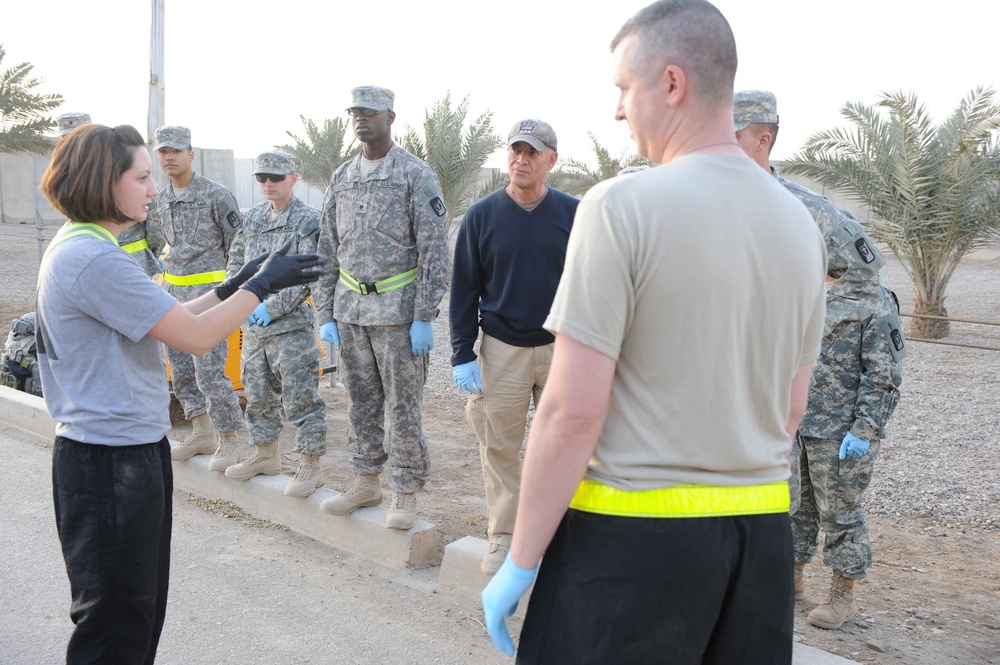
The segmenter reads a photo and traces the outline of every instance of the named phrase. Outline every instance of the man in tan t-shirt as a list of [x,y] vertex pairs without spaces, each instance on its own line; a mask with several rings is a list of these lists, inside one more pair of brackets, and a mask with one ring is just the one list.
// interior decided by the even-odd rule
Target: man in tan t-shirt
[[823,324],[825,255],[821,236],[803,206],[744,155],[734,138],[731,102],[736,65],[735,42],[725,17],[705,0],[662,0],[636,13],[613,39],[614,82],[622,92],[615,117],[628,122],[640,154],[661,166],[596,186],[579,204],[562,279],[545,327],[557,336],[548,386],[529,436],[512,547],[508,558],[482,594],[487,627],[500,650],[514,653],[503,620],[533,581],[544,552],[520,639],[519,663],[587,662],[683,663],[700,662],[790,663],[792,650],[793,602],[788,482],[791,437],[804,410],[811,369],[818,355]]

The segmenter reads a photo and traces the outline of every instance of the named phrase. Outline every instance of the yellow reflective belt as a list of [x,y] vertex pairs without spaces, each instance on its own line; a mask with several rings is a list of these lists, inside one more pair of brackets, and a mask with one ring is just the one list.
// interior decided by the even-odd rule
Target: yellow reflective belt
[[353,291],[362,295],[383,293],[403,287],[415,281],[418,274],[418,268],[414,268],[405,272],[392,277],[377,281],[373,283],[361,283],[341,268],[339,281]]
[[213,283],[219,283],[225,280],[226,275],[226,271],[215,271],[182,276],[180,275],[175,275],[164,272],[163,279],[169,284],[181,286],[189,286]]
[[710,517],[763,514],[789,512],[790,499],[787,481],[780,481],[761,485],[731,486],[684,485],[650,490],[630,491],[617,489],[589,479],[584,479],[579,486],[569,508],[587,512],[616,516],[662,518]]
[[141,240],[121,245],[121,248],[130,254],[138,252],[149,247],[148,241],[146,238]]

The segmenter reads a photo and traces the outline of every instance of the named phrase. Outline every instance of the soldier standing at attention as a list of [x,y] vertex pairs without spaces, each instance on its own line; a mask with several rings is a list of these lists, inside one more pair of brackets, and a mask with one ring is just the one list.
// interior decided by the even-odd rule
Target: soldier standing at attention
[[820,526],[825,531],[824,563],[833,568],[830,594],[824,602],[809,612],[807,622],[825,629],[837,629],[856,614],[854,581],[865,577],[872,560],[870,537],[862,505],[887,422],[898,401],[902,360],[906,352],[895,295],[881,283],[879,270],[886,262],[856,219],[824,197],[778,175],[768,160],[779,127],[774,93],[750,89],[734,94],[734,125],[738,142],[746,153],[806,206],[824,236],[828,256],[826,312],[822,350],[809,393],[807,409],[798,428],[797,445],[792,453],[792,524],[795,559],[795,599],[804,599],[803,569],[817,551]]
[[[146,222],[146,231],[150,251],[157,257],[168,244],[171,250],[164,260],[164,280],[166,291],[182,302],[187,302],[209,291],[225,279],[230,244],[243,221],[235,197],[224,186],[195,173],[192,167],[194,156],[189,128],[177,126],[165,126],[156,129],[154,146],[161,169],[169,176],[171,182],[153,199]],[[185,460],[197,454],[216,453],[209,465],[212,470],[224,471],[237,446],[236,431],[242,424],[242,415],[238,398],[224,370],[229,348],[224,339],[205,355],[196,356],[168,347],[173,389],[194,429],[190,436],[170,451],[172,460]]]
[[[347,111],[363,151],[334,172],[325,202],[318,250],[329,272],[313,291],[322,339],[340,348],[342,379],[350,399],[348,447],[356,480],[344,493],[322,502],[324,512],[344,516],[363,506],[378,506],[383,499],[378,477],[387,461],[393,495],[387,517],[387,528],[410,529],[416,518],[416,492],[424,486],[430,462],[421,422],[422,397],[433,340],[432,324],[447,286],[449,257],[444,225],[447,212],[436,176],[429,165],[394,144],[391,134],[394,94],[386,88],[366,86],[352,89],[353,100]],[[385,431],[385,411],[388,415],[388,435]]]
[[[307,497],[324,484],[319,460],[326,450],[325,404],[319,393],[319,353],[314,334],[314,315],[308,303],[309,287],[304,285],[273,294],[257,307],[243,326],[242,375],[247,402],[245,416],[252,452],[247,459],[239,463],[232,457],[225,476],[238,480],[246,480],[258,474],[275,475],[281,470],[277,439],[283,427],[282,412],[298,429],[293,450],[301,455],[295,479],[285,490],[286,496]],[[258,155],[254,174],[267,201],[250,209],[230,249],[227,275],[235,275],[247,262],[264,253],[270,253],[288,244],[291,254],[316,253],[321,213],[292,194],[298,179],[294,157],[286,152],[269,151]]]

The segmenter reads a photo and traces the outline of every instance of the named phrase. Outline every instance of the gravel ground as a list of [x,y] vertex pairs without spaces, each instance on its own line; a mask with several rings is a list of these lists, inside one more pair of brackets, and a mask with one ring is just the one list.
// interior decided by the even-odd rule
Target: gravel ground
[[[911,341],[905,365],[901,400],[891,420],[868,497],[868,510],[875,515],[925,517],[941,527],[1000,530],[1000,359],[1000,351],[964,348]],[[0,323],[5,329],[8,321],[32,308],[34,285],[37,275],[37,253],[34,228],[24,226],[0,226]],[[951,317],[1000,321],[1000,261],[969,261],[958,268],[948,289],[947,306]],[[438,352],[433,353],[425,399],[461,408],[466,398],[452,383],[449,357],[446,297],[441,306],[442,314],[434,324]],[[1000,327],[952,323],[952,332],[944,341],[1000,347]],[[898,261],[890,257],[882,277],[898,294],[903,313],[912,311],[913,290],[908,277]]]

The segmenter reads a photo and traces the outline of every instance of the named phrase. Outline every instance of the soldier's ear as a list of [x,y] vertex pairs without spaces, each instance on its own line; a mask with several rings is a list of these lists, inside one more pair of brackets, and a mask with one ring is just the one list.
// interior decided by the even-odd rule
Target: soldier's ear
[[389,110],[387,112],[387,117],[388,123],[390,126],[393,122],[396,116],[394,112],[395,111]]

